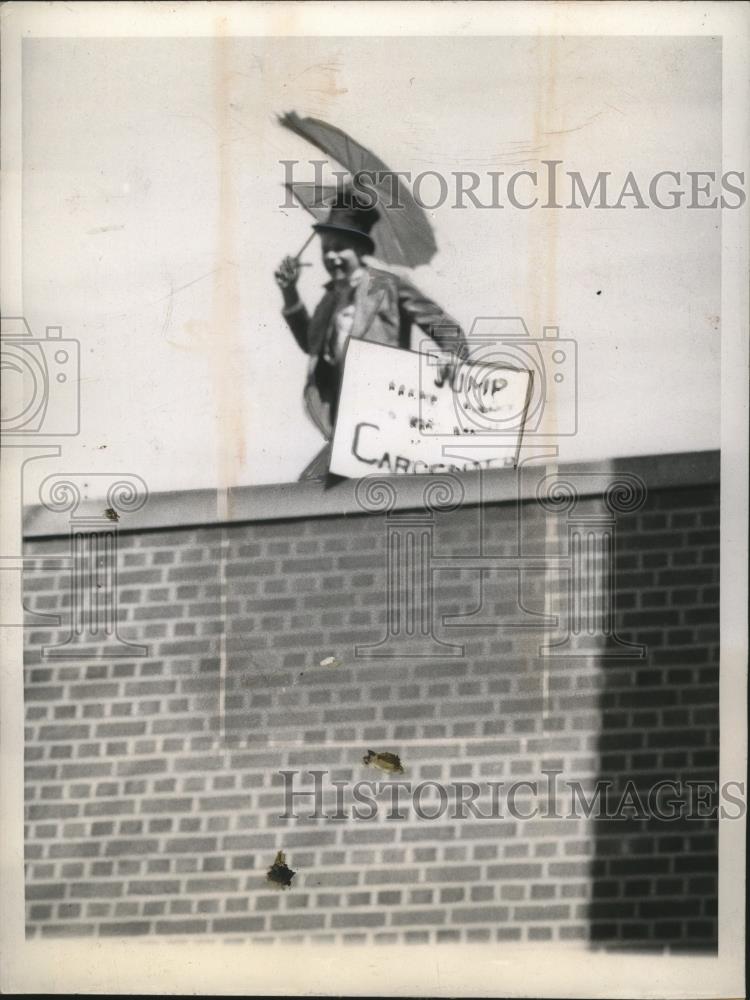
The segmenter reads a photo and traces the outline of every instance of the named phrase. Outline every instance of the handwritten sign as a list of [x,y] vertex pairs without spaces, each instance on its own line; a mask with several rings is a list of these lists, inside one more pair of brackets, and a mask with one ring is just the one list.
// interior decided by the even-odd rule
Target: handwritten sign
[[348,342],[329,470],[338,475],[355,478],[371,475],[434,473],[516,465],[532,384],[532,372],[460,361],[447,353],[417,353],[355,339]]

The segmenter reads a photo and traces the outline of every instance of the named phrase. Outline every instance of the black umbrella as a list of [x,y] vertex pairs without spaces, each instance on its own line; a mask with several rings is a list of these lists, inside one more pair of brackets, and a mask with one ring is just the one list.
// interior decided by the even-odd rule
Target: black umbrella
[[[375,244],[375,256],[384,263],[412,267],[428,263],[437,251],[437,247],[431,225],[425,213],[399,178],[394,178],[388,167],[374,154],[340,129],[318,119],[300,117],[293,111],[278,117],[281,124],[307,140],[342,166],[354,177],[361,172],[368,172],[367,182],[377,191],[380,217],[370,234]],[[335,187],[323,188],[310,183],[294,182],[285,185],[318,222],[327,214],[327,205],[336,195]]]

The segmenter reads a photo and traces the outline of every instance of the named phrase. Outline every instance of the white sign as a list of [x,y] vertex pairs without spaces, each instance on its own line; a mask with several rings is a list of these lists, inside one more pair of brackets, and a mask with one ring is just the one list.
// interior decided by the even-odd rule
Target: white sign
[[374,474],[434,473],[516,465],[532,385],[532,372],[461,361],[451,355],[437,352],[427,354],[402,350],[357,339],[348,340],[337,419],[334,433],[330,469],[335,474],[355,479]]

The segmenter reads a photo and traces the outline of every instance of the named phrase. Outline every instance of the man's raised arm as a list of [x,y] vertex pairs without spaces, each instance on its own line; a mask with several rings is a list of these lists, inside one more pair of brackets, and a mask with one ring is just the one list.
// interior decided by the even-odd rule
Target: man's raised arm
[[285,256],[275,273],[275,278],[281,290],[284,302],[282,314],[301,349],[308,354],[308,339],[309,317],[306,307],[299,297],[297,289],[297,281],[299,276],[300,266],[297,259]]

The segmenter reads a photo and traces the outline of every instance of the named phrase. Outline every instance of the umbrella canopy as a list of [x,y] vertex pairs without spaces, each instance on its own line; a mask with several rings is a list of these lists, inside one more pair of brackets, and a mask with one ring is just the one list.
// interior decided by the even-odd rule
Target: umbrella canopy
[[324,222],[328,216],[331,206],[336,199],[338,189],[334,186],[320,185],[310,182],[285,182],[284,187],[294,195],[302,206],[312,215],[316,222]]
[[[318,119],[300,117],[293,111],[278,117],[281,124],[307,140],[355,176],[360,172],[368,172],[368,182],[377,191],[380,216],[371,233],[375,246],[375,256],[385,263],[410,267],[428,263],[437,251],[437,247],[431,225],[425,213],[399,178],[394,179],[391,172],[384,162],[342,130]],[[327,215],[326,203],[335,198],[336,187],[323,188],[310,183],[295,182],[285,185],[318,222]]]

